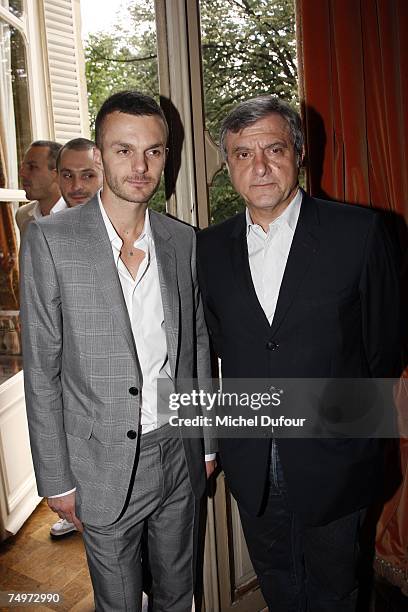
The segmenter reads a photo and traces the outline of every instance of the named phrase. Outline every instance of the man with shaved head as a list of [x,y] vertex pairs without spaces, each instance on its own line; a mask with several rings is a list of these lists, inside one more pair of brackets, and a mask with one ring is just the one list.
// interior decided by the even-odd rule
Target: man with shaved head
[[61,149],[57,158],[56,164],[58,173],[60,190],[65,201],[68,207],[71,207],[88,202],[102,186],[102,180],[103,174],[101,165],[96,162],[94,158],[95,143],[89,139],[83,138],[76,138],[66,143]]

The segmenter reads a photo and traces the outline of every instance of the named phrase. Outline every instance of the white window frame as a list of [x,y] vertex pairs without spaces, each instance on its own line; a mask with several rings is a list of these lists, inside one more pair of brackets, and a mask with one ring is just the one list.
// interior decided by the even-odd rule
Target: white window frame
[[[0,19],[16,29],[21,35],[25,46],[27,71],[29,114],[29,118],[33,140],[40,139],[53,139],[53,127],[51,114],[49,110],[51,106],[50,101],[50,88],[47,79],[47,74],[44,42],[45,29],[42,11],[42,2],[35,0],[23,0],[23,14],[21,18],[16,17],[6,8],[0,5]],[[0,202],[12,202],[14,209],[18,208],[19,203],[27,201],[25,191],[20,189],[1,188],[0,193]]]

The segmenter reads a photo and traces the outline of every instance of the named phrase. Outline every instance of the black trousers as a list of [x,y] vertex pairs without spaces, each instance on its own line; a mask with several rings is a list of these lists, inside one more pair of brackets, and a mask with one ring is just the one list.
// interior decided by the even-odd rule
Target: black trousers
[[269,494],[264,512],[258,517],[248,516],[238,503],[244,533],[249,552],[264,598],[271,612],[355,612],[358,592],[357,573],[359,528],[364,511],[358,511],[322,526],[307,528],[301,526],[295,514],[288,509],[286,487],[276,445],[273,440],[272,445]]

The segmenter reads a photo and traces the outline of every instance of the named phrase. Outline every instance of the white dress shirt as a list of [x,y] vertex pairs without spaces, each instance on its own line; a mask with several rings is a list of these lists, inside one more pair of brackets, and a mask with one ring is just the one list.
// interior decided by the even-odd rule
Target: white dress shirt
[[99,191],[98,196],[100,209],[111,244],[114,258],[131,324],[132,331],[137,349],[138,358],[142,373],[143,381],[141,399],[141,417],[142,433],[146,433],[157,428],[157,380],[162,377],[171,380],[171,372],[168,358],[163,309],[156,255],[154,242],[151,230],[148,210],[146,209],[144,227],[139,237],[133,244],[134,248],[144,251],[145,256],[140,265],[134,280],[120,257],[123,242],[114,228],[102,204]]
[[[63,210],[67,208],[68,207],[62,195],[59,199],[50,210],[50,214],[54,214]],[[38,200],[33,210],[33,215],[36,220],[41,219],[43,215],[42,215],[40,207]]]
[[300,212],[302,193],[299,189],[295,196],[281,215],[269,224],[268,232],[264,231],[262,227],[252,222],[248,209],[246,209],[247,235],[247,241],[249,262],[252,279],[257,297],[268,320],[271,325],[275,312],[280,289],[288,257]]

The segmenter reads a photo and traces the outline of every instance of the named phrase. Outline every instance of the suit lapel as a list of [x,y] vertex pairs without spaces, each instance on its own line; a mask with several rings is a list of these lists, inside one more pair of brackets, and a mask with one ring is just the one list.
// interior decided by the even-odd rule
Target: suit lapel
[[163,309],[169,362],[173,377],[176,377],[179,339],[179,328],[180,304],[177,275],[177,265],[175,248],[172,243],[172,236],[164,223],[165,217],[153,210],[149,211],[151,227],[154,239]]
[[276,332],[281,325],[293,301],[311,263],[319,248],[318,231],[318,214],[316,202],[305,193],[303,191],[303,195],[300,213],[288,258],[280,289],[277,305],[271,327],[272,335]]
[[87,251],[89,260],[94,266],[99,282],[100,290],[110,309],[115,320],[122,329],[130,349],[137,359],[137,354],[130,322],[117,270],[114,261],[111,245],[100,210],[97,195],[90,202],[83,207],[81,214],[80,234],[82,239],[82,243]]
[[250,315],[250,320],[253,320],[267,332],[270,328],[268,320],[257,297],[253,282],[249,263],[246,230],[246,221],[245,214],[241,214],[237,216],[237,221],[231,236],[231,258],[232,266],[236,283],[238,285],[239,295],[243,297],[244,305],[248,308]]
[[295,297],[303,279],[319,247],[318,232],[319,223],[317,209],[315,201],[303,192],[301,209],[279,293],[275,314],[271,325],[270,325],[257,297],[252,278],[249,263],[246,233],[246,225],[245,214],[237,215],[237,222],[231,234],[231,249],[232,265],[239,292],[252,317],[265,333],[274,334],[282,323]]

